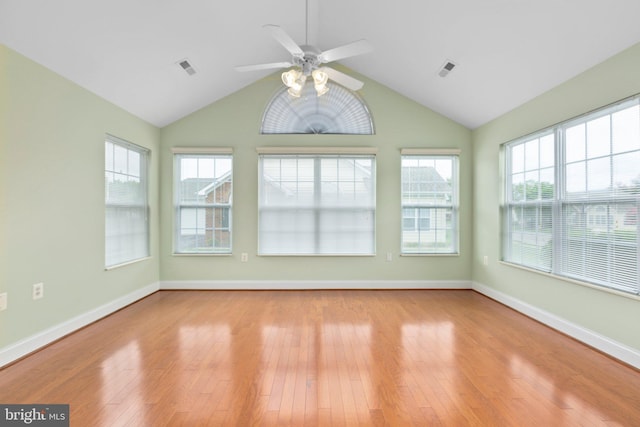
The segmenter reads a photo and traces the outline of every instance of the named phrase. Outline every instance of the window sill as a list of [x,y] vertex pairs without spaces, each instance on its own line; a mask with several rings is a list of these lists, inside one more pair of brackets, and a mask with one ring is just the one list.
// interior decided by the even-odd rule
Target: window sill
[[177,257],[229,257],[234,255],[231,253],[172,253],[172,256]]
[[400,253],[399,256],[404,257],[459,257],[461,253]]
[[288,254],[262,254],[258,253],[257,256],[262,257],[374,257],[376,256],[375,252],[374,254],[294,254],[296,253]]
[[151,258],[151,256],[147,256],[149,257],[145,257],[134,260],[129,261],[118,264],[113,265],[111,266],[105,267],[105,271],[108,271],[116,269],[141,262],[152,259]]

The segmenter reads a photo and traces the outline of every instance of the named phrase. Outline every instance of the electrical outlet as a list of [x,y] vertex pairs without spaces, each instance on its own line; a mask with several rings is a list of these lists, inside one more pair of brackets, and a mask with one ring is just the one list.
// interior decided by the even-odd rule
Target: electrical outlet
[[44,283],[40,282],[42,283],[37,283],[32,286],[32,299],[35,300],[40,299],[44,297]]
[[0,293],[0,311],[6,310],[7,308],[7,294],[5,291],[4,293]]
[[386,255],[386,261],[388,262],[392,261],[392,252],[387,252]]
[[489,256],[485,255],[484,254],[483,261],[484,266],[488,266],[488,257]]
[[248,262],[248,253],[242,253],[241,256],[241,262]]

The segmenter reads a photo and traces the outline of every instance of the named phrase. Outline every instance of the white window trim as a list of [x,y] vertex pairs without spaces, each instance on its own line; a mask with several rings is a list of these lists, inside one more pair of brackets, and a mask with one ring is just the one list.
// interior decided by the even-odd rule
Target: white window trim
[[171,154],[200,154],[205,155],[209,154],[232,155],[233,153],[233,148],[229,147],[171,147]]
[[374,147],[304,147],[294,146],[290,147],[284,146],[268,146],[266,147],[257,147],[256,150],[259,155],[297,155],[301,154],[318,155],[377,155],[378,149]]
[[[501,263],[517,268],[522,269],[605,292],[640,300],[640,284],[636,284],[635,292],[623,289],[622,285],[617,285],[613,283],[604,284],[598,283],[598,278],[592,277],[593,281],[583,280],[579,277],[575,277],[566,272],[562,262],[568,259],[566,255],[562,250],[563,242],[561,232],[563,217],[561,213],[562,206],[581,202],[590,203],[616,202],[616,195],[608,195],[602,198],[590,199],[572,199],[566,195],[566,185],[564,177],[567,165],[564,156],[565,141],[563,130],[594,120],[600,117],[609,116],[634,104],[640,106],[640,95],[634,95],[551,126],[502,144],[500,152],[501,176],[503,182],[502,191],[501,225],[503,236],[501,248]],[[553,241],[552,266],[550,271],[543,270],[506,259],[509,234],[506,229],[508,222],[506,217],[510,203],[509,187],[510,183],[510,168],[508,151],[511,146],[523,141],[534,139],[539,136],[553,132],[554,138],[555,159],[554,168],[555,191],[552,201],[553,206],[552,237]],[[640,258],[640,238],[635,242],[638,253],[637,258]],[[617,153],[610,153],[601,157],[614,157]],[[588,195],[590,190],[586,189],[583,194]],[[589,157],[585,157],[584,162],[589,161]]]
[[[171,149],[173,160],[173,209],[172,234],[173,238],[172,251],[172,256],[179,257],[224,257],[233,255],[233,202],[232,202],[234,183],[233,150],[231,147],[172,147]],[[231,171],[231,183],[232,193],[229,206],[229,223],[230,245],[229,249],[225,251],[216,250],[204,251],[182,252],[178,251],[178,226],[181,220],[178,218],[180,205],[178,188],[179,182],[178,173],[180,168],[177,164],[181,155],[204,156],[215,156],[217,155],[230,157],[232,162]],[[216,207],[213,203],[212,207]]]
[[[376,183],[376,158],[377,148],[367,147],[257,147],[257,151],[260,157],[289,157],[307,156],[314,159],[319,159],[323,156],[348,157],[352,156],[356,157],[360,156],[373,158],[373,168],[372,172],[373,182]],[[372,252],[364,253],[274,253],[262,251],[260,242],[261,236],[260,230],[258,230],[258,248],[257,255],[265,257],[278,257],[282,256],[297,257],[367,257],[376,256],[376,195],[375,186],[372,195],[373,199],[372,203],[373,221],[373,245]],[[259,194],[258,209],[261,209],[260,195],[262,188],[258,189]],[[260,169],[263,161],[259,158],[259,167]],[[262,175],[259,172],[259,183],[262,179]],[[259,223],[260,221],[260,212],[258,212]],[[314,185],[320,184],[314,180]]]
[[[455,185],[453,189],[452,199],[452,207],[455,219],[454,232],[455,230],[454,245],[454,252],[409,252],[404,250],[403,243],[403,211],[405,207],[401,199],[400,221],[401,225],[400,232],[400,256],[413,257],[430,257],[434,256],[439,257],[455,257],[460,256],[460,161],[461,149],[451,148],[402,148],[400,151],[401,155],[401,159],[407,157],[432,157],[455,158],[453,166],[453,174],[455,178]],[[401,177],[400,190],[402,200],[403,184]],[[425,206],[437,208],[442,206]],[[401,175],[402,173],[402,165],[401,167]]]
[[[145,226],[146,250],[146,255],[135,258],[126,260],[112,264],[107,264],[106,241],[104,246],[105,250],[105,271],[107,271],[122,267],[139,262],[147,260],[151,258],[150,236],[150,226],[149,221],[150,215],[149,192],[149,169],[151,154],[151,150],[147,148],[107,133],[106,132],[103,142],[103,147],[106,142],[118,145],[132,151],[138,152],[142,159],[140,167],[140,178],[144,180]],[[104,169],[106,173],[106,158],[103,163]],[[108,206],[105,194],[105,211]],[[106,223],[105,225],[105,240],[106,238]]]
[[439,156],[437,155],[446,156],[460,156],[462,151],[461,149],[451,148],[401,148],[400,152],[402,156],[409,156],[413,155],[418,156]]

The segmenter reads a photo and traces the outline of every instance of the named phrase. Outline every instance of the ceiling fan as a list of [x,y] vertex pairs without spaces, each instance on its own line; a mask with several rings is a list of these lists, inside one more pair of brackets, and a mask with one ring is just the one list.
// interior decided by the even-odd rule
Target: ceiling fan
[[295,97],[299,97],[308,77],[312,76],[317,94],[321,96],[328,91],[327,82],[330,79],[347,88],[354,91],[361,89],[364,83],[344,73],[323,65],[335,61],[369,52],[373,50],[369,42],[363,39],[338,47],[324,51],[321,51],[313,46],[307,45],[298,45],[280,26],[269,24],[262,27],[271,33],[271,36],[293,55],[291,61],[249,65],[234,67],[239,72],[295,67],[290,70],[283,72],[282,77],[283,82],[288,88],[289,94]]

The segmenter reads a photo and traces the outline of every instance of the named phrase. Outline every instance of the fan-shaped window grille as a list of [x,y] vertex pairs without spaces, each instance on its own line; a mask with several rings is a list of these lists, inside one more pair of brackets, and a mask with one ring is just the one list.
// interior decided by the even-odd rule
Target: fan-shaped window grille
[[277,92],[268,104],[263,117],[261,134],[351,134],[370,135],[374,133],[373,122],[370,114],[365,104],[359,96],[339,85],[328,82],[329,91],[321,96],[317,96],[314,86],[310,84],[306,84],[299,99],[288,94],[286,86]]

